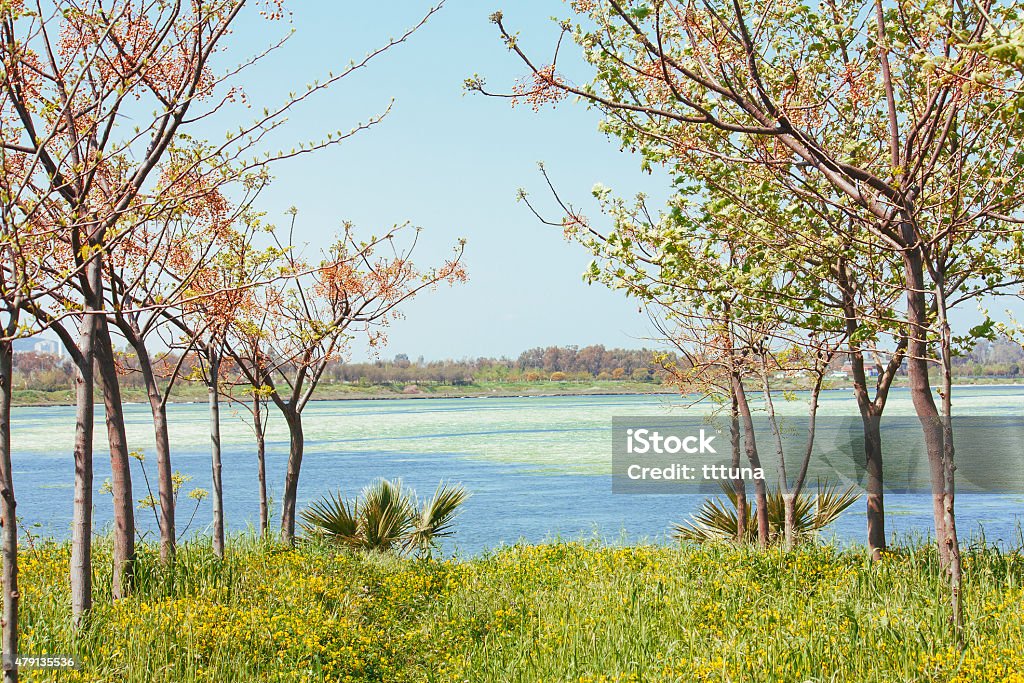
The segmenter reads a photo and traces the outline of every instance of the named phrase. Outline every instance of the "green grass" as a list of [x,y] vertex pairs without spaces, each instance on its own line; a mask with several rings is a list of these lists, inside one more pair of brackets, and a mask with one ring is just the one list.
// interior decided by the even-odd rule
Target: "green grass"
[[725,546],[614,547],[577,543],[511,547],[463,561],[426,562],[337,552],[319,544],[290,549],[241,537],[232,541],[225,562],[217,561],[203,542],[183,546],[173,570],[161,568],[153,548],[142,549],[136,595],[112,605],[100,587],[108,585],[106,546],[97,548],[97,603],[87,628],[76,637],[69,626],[66,544],[45,544],[23,550],[23,654],[72,654],[85,662],[80,672],[30,672],[26,680],[155,682],[162,681],[606,681],[999,681],[1024,682],[1024,557],[991,549],[968,551],[965,603],[967,649],[962,655],[954,648],[943,586],[932,549],[901,550],[872,565],[861,551],[809,546],[792,553]]

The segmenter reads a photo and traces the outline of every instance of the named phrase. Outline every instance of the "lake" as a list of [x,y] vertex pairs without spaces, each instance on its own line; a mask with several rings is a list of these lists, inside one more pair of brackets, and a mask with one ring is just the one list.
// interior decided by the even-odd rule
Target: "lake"
[[[350,495],[377,477],[401,478],[423,495],[431,494],[439,479],[462,482],[473,494],[447,548],[470,554],[503,543],[598,536],[607,541],[667,541],[669,524],[685,519],[708,494],[699,492],[673,495],[633,495],[611,494],[611,429],[613,417],[666,416],[709,409],[705,406],[687,407],[679,397],[663,395],[445,399],[352,400],[312,402],[305,411],[306,447],[299,493],[300,508],[326,492],[339,489]],[[60,538],[69,536],[72,511],[74,410],[70,407],[14,408],[12,426],[14,473],[19,515],[32,533]],[[258,520],[255,449],[245,410],[238,411],[222,408],[223,474],[226,517],[229,531],[243,531]],[[173,467],[192,478],[182,492],[178,513],[179,531],[195,504],[185,496],[192,487],[210,488],[208,417],[206,404],[177,404],[169,407]],[[988,540],[1018,546],[1024,494],[966,494],[958,498],[958,516],[964,540],[984,534]],[[1024,416],[1024,387],[963,387],[955,392],[955,409],[959,414]],[[918,493],[887,496],[888,534],[925,536],[932,526],[930,497]],[[285,427],[272,408],[267,440],[267,471],[276,520],[288,446]],[[146,453],[149,481],[156,486],[149,406],[136,403],[125,407],[130,448]],[[110,523],[110,498],[97,492],[110,473],[101,409],[97,407],[95,522],[99,529]],[[840,542],[861,542],[864,535],[864,502],[857,502],[831,529]],[[832,416],[857,415],[851,390],[824,393],[819,413]],[[913,414],[907,390],[895,389],[886,413]],[[209,498],[200,505],[191,532],[205,532],[211,515]],[[152,510],[137,511],[138,526],[152,538],[155,522]],[[147,494],[140,463],[132,462],[136,499]],[[780,407],[797,415],[805,409],[799,398]]]

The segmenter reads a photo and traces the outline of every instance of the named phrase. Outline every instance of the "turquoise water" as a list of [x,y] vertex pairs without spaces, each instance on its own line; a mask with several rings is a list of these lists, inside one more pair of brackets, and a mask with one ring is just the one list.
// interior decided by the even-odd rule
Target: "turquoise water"
[[[352,495],[376,476],[401,477],[427,495],[440,479],[463,482],[474,494],[460,520],[454,545],[467,553],[521,539],[540,541],[557,535],[572,537],[599,535],[606,539],[666,541],[670,523],[684,519],[706,496],[701,493],[670,495],[613,495],[610,488],[612,417],[663,416],[707,411],[711,408],[671,396],[585,396],[313,402],[305,410],[306,449],[300,485],[300,506],[336,488]],[[72,502],[74,412],[70,407],[14,408],[12,428],[15,485],[21,519],[34,533],[63,537],[69,534]],[[258,519],[255,450],[244,410],[236,414],[229,408],[223,411],[224,477],[225,507],[229,530],[241,531]],[[210,488],[208,416],[206,404],[180,404],[169,407],[174,468],[194,478],[185,486]],[[957,507],[964,533],[1016,545],[1024,509],[1024,495],[961,495]],[[961,415],[1024,415],[1024,387],[967,387],[957,390],[954,409]],[[903,535],[927,535],[931,522],[928,496],[904,494],[887,497],[888,530]],[[279,499],[287,453],[287,432],[272,410],[268,435],[267,464],[271,497]],[[155,477],[149,406],[138,404],[125,407],[130,448],[146,452],[150,482]],[[110,519],[110,500],[98,492],[109,471],[103,424],[98,421],[96,448],[96,524],[102,528]],[[857,504],[836,525],[833,532],[840,541],[861,541],[864,525],[863,503]],[[851,391],[826,392],[819,411],[823,415],[857,415]],[[906,391],[894,390],[887,411],[892,415],[913,413]],[[191,532],[205,532],[210,516],[209,498],[199,506]],[[138,522],[146,535],[156,527],[151,510],[138,510]],[[801,415],[806,403],[800,398],[780,404],[780,411]],[[146,495],[142,472],[133,460],[136,498]],[[194,503],[182,496],[178,513],[180,526],[188,519]]]

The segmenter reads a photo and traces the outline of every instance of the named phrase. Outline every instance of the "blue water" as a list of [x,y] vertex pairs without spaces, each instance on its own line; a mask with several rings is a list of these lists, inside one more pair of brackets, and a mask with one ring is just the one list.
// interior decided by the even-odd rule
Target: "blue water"
[[[667,396],[546,397],[312,402],[305,412],[306,450],[300,484],[300,507],[332,490],[353,494],[376,477],[401,478],[426,497],[440,480],[462,482],[473,494],[446,549],[472,553],[504,543],[598,536],[609,541],[667,541],[670,524],[687,518],[706,496],[702,493],[671,495],[612,495],[610,474],[612,417],[674,414],[694,410]],[[74,412],[70,407],[14,408],[12,429],[15,486],[21,523],[32,533],[61,538],[69,535],[72,506]],[[226,410],[223,419],[225,509],[229,531],[243,531],[258,520],[255,449],[245,416]],[[173,467],[192,478],[182,489],[177,513],[180,532],[196,504],[186,496],[191,488],[210,488],[208,414],[205,404],[181,404],[170,406]],[[1024,495],[966,494],[957,498],[961,536],[1017,546],[1024,513]],[[971,387],[957,390],[955,408],[962,414],[1024,414],[1024,387]],[[930,498],[926,495],[888,495],[886,502],[888,532],[904,536],[927,536],[932,524]],[[267,447],[267,469],[275,523],[289,445],[282,421],[272,414]],[[130,447],[147,453],[145,471],[156,485],[149,406],[127,405],[126,418]],[[110,523],[110,498],[99,491],[110,469],[102,422],[97,421],[95,521],[99,530]],[[839,542],[860,542],[864,532],[864,505],[861,501],[843,515],[830,531]],[[850,391],[827,392],[820,410],[823,415],[857,414]],[[199,505],[190,533],[206,533],[211,513],[209,497]],[[152,538],[156,527],[153,510],[139,509],[136,516],[142,534]],[[905,391],[896,390],[887,409],[893,414],[908,414],[912,411]],[[136,499],[147,495],[141,463],[132,461]],[[783,407],[799,415],[802,400]]]

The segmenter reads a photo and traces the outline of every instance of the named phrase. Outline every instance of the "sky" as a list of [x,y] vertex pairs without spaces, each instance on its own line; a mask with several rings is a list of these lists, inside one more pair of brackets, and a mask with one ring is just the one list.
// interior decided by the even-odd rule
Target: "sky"
[[[591,188],[599,182],[624,195],[664,192],[665,182],[640,172],[639,161],[597,130],[599,113],[571,101],[535,112],[527,106],[512,107],[509,101],[464,93],[463,80],[477,73],[493,88],[506,91],[527,72],[501,41],[488,15],[503,8],[507,25],[522,31],[523,46],[549,56],[558,32],[550,17],[567,13],[561,0],[519,0],[505,7],[472,0],[451,0],[405,43],[392,49],[298,109],[275,139],[283,146],[351,127],[394,104],[383,123],[335,147],[273,166],[274,182],[257,203],[270,220],[284,224],[288,207],[298,208],[296,239],[313,249],[327,244],[345,219],[353,222],[361,235],[378,234],[405,220],[423,228],[416,264],[426,266],[446,259],[459,238],[466,238],[467,283],[422,294],[403,307],[404,318],[390,324],[385,358],[400,353],[428,359],[516,355],[530,347],[553,345],[652,346],[653,329],[634,301],[601,286],[583,283],[582,274],[592,258],[581,246],[566,242],[560,230],[541,224],[515,196],[520,186],[551,206],[536,163],[543,161],[564,196],[584,207],[592,205]],[[354,3],[307,0],[291,3],[293,35],[284,47],[247,72],[242,82],[255,114],[332,70],[336,71],[417,23],[431,5],[423,2]],[[243,55],[271,44],[286,32],[289,25],[252,16],[247,17],[234,33],[232,55]],[[578,78],[586,78],[585,64],[572,65]],[[366,357],[358,346],[353,358]]]
[[[549,63],[559,30],[552,16],[566,17],[568,6],[561,0],[518,0],[505,6],[477,0],[449,0],[414,35],[292,111],[287,123],[270,138],[267,149],[291,149],[297,142],[323,138],[329,131],[348,130],[391,107],[383,122],[331,148],[274,164],[274,181],[256,203],[268,221],[285,226],[291,206],[298,210],[295,238],[310,254],[331,243],[345,220],[354,223],[358,236],[378,235],[403,222],[423,228],[415,257],[418,267],[428,267],[445,261],[463,237],[469,282],[422,293],[402,306],[403,317],[390,324],[381,358],[402,354],[417,359],[515,356],[537,346],[598,344],[630,348],[658,346],[657,334],[636,301],[581,278],[592,257],[579,245],[565,241],[560,229],[542,224],[516,196],[523,187],[550,218],[560,219],[536,164],[542,161],[561,194],[595,221],[600,218],[590,191],[599,182],[625,198],[643,192],[656,199],[668,196],[669,178],[642,172],[638,158],[598,131],[599,113],[571,99],[535,112],[528,106],[463,91],[464,80],[479,73],[493,91],[508,92],[528,71],[503,43],[488,16],[500,8],[507,28],[519,34],[519,44],[540,63]],[[251,109],[233,105],[195,131],[216,138],[280,104],[318,78],[322,80],[419,23],[432,4],[418,0],[378,3],[293,0],[288,21],[268,21],[258,16],[259,1],[237,25],[217,68],[224,70],[295,32],[283,46],[244,72],[240,81]],[[571,80],[587,82],[590,72],[569,47],[559,54],[559,73]],[[972,309],[954,314],[956,324],[976,324],[981,317]],[[362,343],[355,343],[351,360],[373,358]]]

